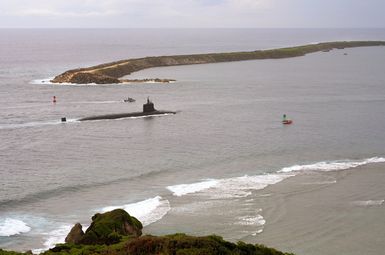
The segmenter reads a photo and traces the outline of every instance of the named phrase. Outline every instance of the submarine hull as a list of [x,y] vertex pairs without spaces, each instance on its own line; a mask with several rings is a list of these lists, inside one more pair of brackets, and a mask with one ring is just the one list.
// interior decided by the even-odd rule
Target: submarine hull
[[125,113],[113,114],[99,115],[87,117],[79,119],[79,121],[89,121],[96,120],[115,119],[125,118],[134,117],[138,117],[155,115],[168,114],[176,114],[176,112],[168,111],[162,111],[154,110],[156,111],[146,112],[137,112]]

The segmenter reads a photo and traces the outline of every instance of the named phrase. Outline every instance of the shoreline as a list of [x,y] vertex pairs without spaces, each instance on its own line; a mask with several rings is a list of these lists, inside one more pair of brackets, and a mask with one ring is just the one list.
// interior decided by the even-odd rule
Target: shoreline
[[[187,234],[200,235],[207,235],[216,233],[233,242],[240,240],[249,243],[258,243],[262,244],[299,255],[312,254],[333,254],[340,252],[344,254],[379,254],[385,247],[385,245],[376,237],[384,235],[385,223],[381,224],[382,216],[385,211],[385,187],[381,187],[385,180],[385,163],[372,163],[344,170],[330,171],[304,171],[262,189],[254,191],[252,195],[245,198],[252,205],[250,209],[260,215],[264,224],[250,224],[242,225],[240,229],[229,227],[222,229],[210,228],[210,223],[206,226],[206,230]],[[183,215],[174,215],[172,212],[162,220],[145,227],[145,232],[149,234],[162,235],[170,234],[169,231],[178,225],[172,232],[189,232],[190,226],[181,227],[174,222],[170,226],[169,221],[186,222]],[[239,230],[247,230],[256,227],[255,233],[240,237],[228,238]],[[226,224],[226,216],[219,213],[214,215],[215,222],[222,221]],[[229,213],[232,209],[241,210],[238,203],[231,205],[232,201],[227,201]],[[207,220],[211,221],[203,210],[202,215],[193,216],[199,221],[201,216],[203,221]],[[178,208],[178,196],[177,198],[174,210]]]
[[[57,76],[50,81],[53,83],[63,83],[86,84],[90,83],[101,84],[115,84],[124,82],[121,78],[134,72],[154,67],[202,64],[263,59],[275,59],[297,57],[316,52],[327,52],[334,49],[341,49],[354,47],[385,46],[385,41],[342,41],[338,42],[329,42],[274,49],[245,52],[212,53],[204,54],[180,55],[149,57],[123,60],[94,66],[86,68],[81,68],[69,70]],[[163,79],[163,82],[167,83],[173,79]],[[149,79],[143,79],[144,81]]]
[[385,180],[385,163],[376,163],[351,169],[326,172],[312,172],[302,173],[286,179],[279,183],[267,187],[256,194],[255,203],[263,209],[262,214],[266,221],[263,232],[254,237],[245,238],[245,241],[262,243],[266,245],[274,244],[276,248],[300,255],[310,254],[317,255],[334,254],[338,253],[345,254],[381,254],[385,247],[384,243],[381,237],[385,235],[385,225],[383,218],[385,211],[385,188],[383,184]]

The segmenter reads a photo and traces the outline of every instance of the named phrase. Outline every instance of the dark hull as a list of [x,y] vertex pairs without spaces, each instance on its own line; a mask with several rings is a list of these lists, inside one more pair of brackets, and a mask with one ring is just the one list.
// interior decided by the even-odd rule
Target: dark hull
[[176,112],[168,111],[159,111],[155,110],[157,111],[147,112],[135,112],[129,113],[111,114],[101,115],[86,117],[78,120],[81,121],[101,120],[110,119],[116,119],[134,117],[138,117],[155,115],[168,114],[176,114]]

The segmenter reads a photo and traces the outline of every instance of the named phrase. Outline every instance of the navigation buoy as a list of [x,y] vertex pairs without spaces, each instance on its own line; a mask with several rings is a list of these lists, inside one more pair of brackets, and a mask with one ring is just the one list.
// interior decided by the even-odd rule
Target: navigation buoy
[[52,101],[54,103],[56,103],[57,102],[56,97],[57,96],[53,96]]
[[291,124],[292,124],[293,121],[288,119],[287,118],[286,114],[283,114],[283,117],[282,124],[286,125]]
[[285,120],[281,122],[286,125],[291,124],[292,124],[292,120]]

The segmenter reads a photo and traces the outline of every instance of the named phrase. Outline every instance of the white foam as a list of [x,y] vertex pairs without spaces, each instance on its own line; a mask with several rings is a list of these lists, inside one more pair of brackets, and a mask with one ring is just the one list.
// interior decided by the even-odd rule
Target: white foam
[[120,84],[134,84],[139,83],[150,84],[165,83],[165,84],[170,83],[174,83],[177,81],[172,81],[164,82],[152,80],[147,80],[149,81],[124,81]]
[[261,226],[265,225],[266,222],[262,215],[257,214],[256,216],[249,216],[239,217],[238,220],[240,220],[236,223],[240,225],[248,226],[252,225]]
[[[149,115],[133,117],[125,117],[110,119],[105,119],[87,120],[81,122],[94,122],[111,121],[120,121],[128,119],[142,119],[156,117],[161,117],[171,115],[176,115],[172,113],[165,113],[163,114],[159,114]],[[78,121],[79,121],[79,119],[75,120]]]
[[251,236],[257,236],[255,235],[259,234],[263,232],[263,228],[260,229],[255,232],[251,234],[253,235]]
[[[315,164],[301,165],[296,165],[283,168],[275,174],[269,174],[237,177],[224,179],[212,179],[194,183],[169,186],[166,188],[169,190],[176,196],[183,196],[188,194],[197,193],[200,195],[207,195],[213,198],[223,198],[246,197],[250,195],[253,190],[259,190],[263,189],[269,185],[276,184],[289,177],[294,176],[301,171],[328,171],[343,170],[360,166],[372,163],[378,163],[385,162],[385,158],[381,157],[366,158],[368,159],[358,160],[328,161],[313,163]],[[333,180],[334,181],[318,183],[316,184],[329,184],[337,182]]]
[[[65,123],[60,120],[56,120],[54,121],[49,121],[31,122],[24,123],[10,124],[4,124],[0,125],[0,129],[11,129],[24,128],[37,127],[49,125],[56,125]],[[66,123],[67,122],[69,123],[73,122],[77,122],[77,119],[67,119]]]
[[170,210],[170,206],[169,201],[157,195],[156,197],[135,203],[128,204],[120,206],[111,206],[102,208],[100,212],[105,212],[110,211],[116,209],[123,209],[136,218],[141,221],[144,226],[146,226],[159,220],[165,216],[168,212]]
[[357,167],[368,164],[373,163],[380,163],[385,162],[385,158],[381,157],[371,157],[373,158],[369,158],[361,160],[355,160],[333,161],[328,161],[318,162],[313,164],[303,165],[296,165],[288,167],[283,168],[278,172],[285,173],[297,171],[329,171],[344,170]]
[[[128,118],[133,119],[149,118],[154,117],[159,117],[171,115],[176,115],[173,113],[163,113],[161,114],[157,114],[149,115],[134,117],[128,117]],[[123,118],[119,118],[119,119],[123,119],[127,118],[127,117]]]
[[[258,214],[254,215],[250,215],[242,216],[237,218],[238,221],[233,224],[244,226],[246,226],[243,228],[248,228],[250,227],[254,229],[251,233],[249,231],[245,231],[245,232],[254,236],[263,232],[264,226],[266,222],[262,215]],[[260,210],[257,211],[261,211],[261,208]]]
[[[115,83],[107,84],[87,83],[81,83],[83,84],[77,83],[64,82],[60,83],[54,83],[51,81],[55,78],[53,77],[49,77],[51,78],[37,79],[33,80],[29,82],[30,84],[41,85],[55,85],[74,86],[94,86],[96,85],[101,86],[105,85],[110,86],[120,86],[128,84],[137,83],[135,82],[127,82]],[[139,82],[142,83],[163,83],[161,82],[152,81],[149,81],[145,82]],[[170,81],[169,83],[174,83],[174,81]]]
[[31,84],[54,84],[50,81],[55,77],[49,77],[51,78],[40,79],[36,79],[29,82]]
[[220,180],[220,183],[217,188],[210,191],[210,195],[214,198],[225,198],[242,197],[246,197],[252,194],[251,191],[259,190],[263,189],[269,185],[275,184],[280,182],[285,179],[294,175],[282,174],[267,174],[265,175],[258,175],[252,176],[244,175],[246,176],[224,179]]
[[217,180],[208,180],[206,181],[188,184],[183,184],[171,186],[168,186],[167,189],[174,193],[173,194],[173,195],[178,196],[182,196],[187,194],[194,193],[208,189],[217,185],[220,182]]
[[43,244],[44,248],[34,249],[33,248],[32,253],[39,254],[49,249],[53,248],[56,244],[65,242],[65,238],[70,231],[72,226],[70,225],[63,225],[59,227],[59,228],[47,233],[44,233],[45,236],[47,236]]
[[0,236],[5,237],[7,237],[20,234],[29,232],[31,229],[26,223],[20,220],[11,218],[5,218],[4,220],[0,220]]
[[81,86],[85,86],[92,85],[90,86],[97,85],[96,83],[76,84],[78,83],[54,83],[50,80],[54,79],[54,77],[49,77],[51,78],[37,79],[33,80],[29,82],[30,84],[41,85],[58,85]]
[[379,206],[383,204],[384,202],[384,200],[368,200],[364,201],[354,201],[353,204],[359,206]]
[[277,183],[293,175],[291,174],[268,174],[266,175],[246,176],[223,179],[209,180],[197,183],[176,185],[166,187],[176,196],[181,196],[193,193],[198,193],[202,195],[207,195],[213,198],[223,198],[246,197],[252,194],[251,191],[254,190],[259,190],[264,188],[269,185]]

